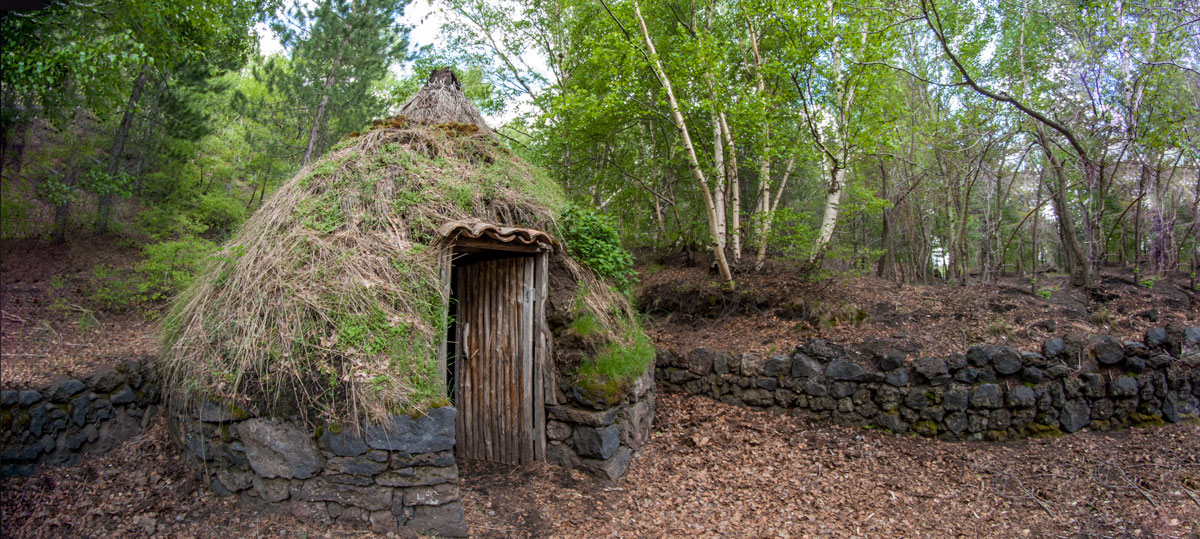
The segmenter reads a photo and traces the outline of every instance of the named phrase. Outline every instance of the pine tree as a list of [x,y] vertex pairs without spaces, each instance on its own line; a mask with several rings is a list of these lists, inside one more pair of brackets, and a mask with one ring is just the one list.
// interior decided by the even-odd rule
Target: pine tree
[[267,69],[268,80],[273,89],[287,96],[289,104],[297,108],[296,117],[305,119],[303,165],[319,156],[331,140],[359,127],[384,109],[383,96],[372,93],[373,85],[386,76],[389,65],[402,58],[407,48],[408,28],[398,22],[409,0],[325,0],[313,7],[301,2],[294,7],[285,21],[278,22],[273,27],[290,57],[290,69]]

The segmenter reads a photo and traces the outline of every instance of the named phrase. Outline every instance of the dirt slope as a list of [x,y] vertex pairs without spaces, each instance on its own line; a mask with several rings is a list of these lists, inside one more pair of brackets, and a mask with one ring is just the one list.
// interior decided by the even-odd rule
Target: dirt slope
[[738,288],[734,291],[724,291],[703,267],[643,268],[639,305],[653,317],[649,329],[659,346],[685,352],[700,345],[732,352],[785,352],[812,338],[823,338],[856,348],[869,347],[873,341],[885,341],[910,353],[910,357],[961,352],[973,344],[1002,343],[1025,350],[1035,350],[1045,338],[1066,333],[1105,333],[1139,341],[1147,328],[1172,324],[1197,325],[1200,311],[1200,293],[1187,288],[1186,279],[1163,279],[1152,288],[1137,285],[1132,275],[1106,269],[1096,289],[1087,291],[1069,286],[1064,276],[1042,275],[1037,283],[1040,294],[1031,293],[1028,279],[1005,278],[994,284],[969,283],[966,287],[951,284],[905,285],[872,277],[843,277],[817,282],[808,281],[793,268],[778,262],[769,265],[765,272],[737,274]]

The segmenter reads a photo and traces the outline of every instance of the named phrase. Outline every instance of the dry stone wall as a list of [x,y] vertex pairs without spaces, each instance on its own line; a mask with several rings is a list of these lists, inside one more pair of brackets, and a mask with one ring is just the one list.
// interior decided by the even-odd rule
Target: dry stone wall
[[113,366],[103,367],[84,377],[59,379],[39,389],[6,389],[0,392],[0,459],[0,476],[29,476],[40,466],[78,463],[82,455],[104,453],[137,434],[153,416],[159,397],[157,385],[152,379],[151,357],[136,360],[124,360]]
[[763,356],[752,353],[733,354],[701,348],[682,354],[660,349],[656,363],[656,375],[663,390],[708,396],[723,402],[806,416],[851,425],[870,426],[946,439],[1003,440],[1031,436],[1076,432],[1086,426],[1099,431],[1134,424],[1173,422],[1196,419],[1200,410],[1200,327],[1150,329],[1141,342],[1122,341],[1110,336],[1050,338],[1036,351],[1021,352],[1003,345],[974,346],[963,353],[941,358],[922,357],[911,360],[900,349],[876,350],[870,358],[823,340],[813,340],[789,354]]
[[566,468],[578,468],[603,479],[615,480],[624,475],[633,457],[640,449],[649,435],[655,411],[655,399],[654,368],[649,368],[614,403],[586,397],[577,387],[564,392],[558,392],[547,407],[547,461]]
[[170,434],[182,448],[188,465],[202,482],[220,496],[238,495],[250,502],[291,513],[300,520],[318,525],[336,522],[381,533],[400,532],[402,527],[420,534],[455,537],[467,535],[458,483],[458,469],[454,456],[456,410],[452,407],[437,408],[418,418],[398,414],[382,425],[371,425],[354,432],[324,428],[311,432],[294,421],[246,417],[244,412],[207,402],[195,415],[176,414],[169,417]]

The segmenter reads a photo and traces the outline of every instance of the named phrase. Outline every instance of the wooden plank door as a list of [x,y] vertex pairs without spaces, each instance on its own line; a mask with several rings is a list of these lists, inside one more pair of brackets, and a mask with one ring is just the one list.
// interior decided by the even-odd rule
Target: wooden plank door
[[534,285],[534,257],[515,257],[483,261],[455,268],[458,295],[457,350],[455,361],[456,399],[459,412],[456,451],[460,457],[518,465],[536,461],[534,438],[534,316],[536,295]]

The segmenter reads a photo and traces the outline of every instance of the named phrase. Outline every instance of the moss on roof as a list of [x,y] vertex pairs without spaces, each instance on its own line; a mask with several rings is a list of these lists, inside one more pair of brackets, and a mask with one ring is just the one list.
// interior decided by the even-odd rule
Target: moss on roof
[[[555,218],[565,206],[561,189],[541,170],[520,160],[485,132],[450,124],[428,125],[393,119],[350,139],[285,183],[245,224],[163,319],[163,369],[173,409],[198,407],[207,399],[262,415],[296,416],[311,424],[379,420],[386,414],[415,413],[447,404],[437,353],[447,320],[438,271],[438,253],[445,247],[435,233],[443,221],[472,219],[555,232]],[[575,279],[594,283],[576,311],[595,318],[607,348],[645,345],[627,300],[587,270],[564,257]]]

